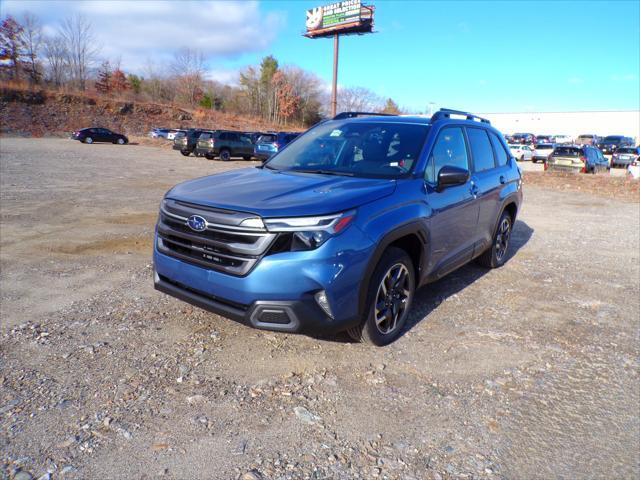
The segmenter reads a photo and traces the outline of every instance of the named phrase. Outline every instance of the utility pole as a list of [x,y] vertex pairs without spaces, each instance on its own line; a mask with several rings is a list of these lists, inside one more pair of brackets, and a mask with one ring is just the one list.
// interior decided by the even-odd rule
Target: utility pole
[[334,49],[333,72],[333,78],[331,100],[331,115],[332,117],[336,116],[337,110],[337,84],[338,68],[339,46],[339,34],[335,32],[334,37]]

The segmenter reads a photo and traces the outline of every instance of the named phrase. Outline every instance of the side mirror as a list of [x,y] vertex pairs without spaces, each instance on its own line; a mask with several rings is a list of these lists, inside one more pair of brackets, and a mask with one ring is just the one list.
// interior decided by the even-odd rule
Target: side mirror
[[465,184],[468,180],[470,176],[470,172],[466,169],[458,167],[446,165],[441,168],[438,174],[437,185],[437,191],[441,191],[448,187],[452,186]]

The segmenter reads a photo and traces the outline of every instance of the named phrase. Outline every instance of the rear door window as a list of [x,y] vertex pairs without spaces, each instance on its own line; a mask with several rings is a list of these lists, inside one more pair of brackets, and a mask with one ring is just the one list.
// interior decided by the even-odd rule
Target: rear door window
[[484,129],[474,128],[466,128],[472,155],[475,172],[480,172],[494,168],[496,167],[492,147],[487,133]]
[[506,165],[508,160],[509,156],[505,150],[502,143],[497,136],[493,132],[489,132],[489,136],[495,152],[496,159],[498,166],[502,166]]

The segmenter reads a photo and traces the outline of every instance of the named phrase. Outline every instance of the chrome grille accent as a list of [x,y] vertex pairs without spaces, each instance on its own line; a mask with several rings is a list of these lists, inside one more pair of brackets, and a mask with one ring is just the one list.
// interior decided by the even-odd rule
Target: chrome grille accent
[[[256,216],[242,212],[228,211],[190,204],[165,198],[162,203],[157,229],[158,237],[158,250],[165,254],[193,264],[239,276],[246,275],[268,250],[277,235],[262,228],[240,226],[244,220],[257,218]],[[197,215],[206,219],[207,227],[203,232],[192,230],[188,225],[188,218],[192,215]]]

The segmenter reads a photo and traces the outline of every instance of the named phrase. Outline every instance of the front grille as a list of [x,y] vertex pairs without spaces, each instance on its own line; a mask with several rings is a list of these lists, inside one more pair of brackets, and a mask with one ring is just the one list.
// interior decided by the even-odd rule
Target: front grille
[[[260,228],[244,228],[240,225],[243,220],[257,217],[247,213],[222,210],[166,199],[163,202],[157,227],[158,237],[158,250],[162,253],[199,266],[239,276],[247,275],[268,250],[277,235]],[[191,229],[188,224],[188,218],[192,215],[202,216],[207,221],[207,228],[201,232]]]

